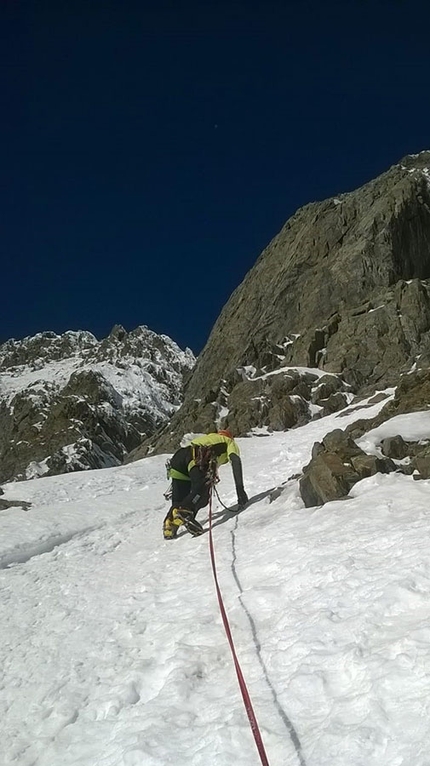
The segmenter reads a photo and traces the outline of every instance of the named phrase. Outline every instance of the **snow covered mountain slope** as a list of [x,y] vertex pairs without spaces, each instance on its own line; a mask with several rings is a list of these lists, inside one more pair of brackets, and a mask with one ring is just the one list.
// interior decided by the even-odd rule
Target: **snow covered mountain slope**
[[[1,717],[0,762],[6,766],[256,766],[260,761],[244,709],[218,607],[209,558],[207,534],[195,539],[182,532],[176,541],[163,541],[160,527],[166,509],[164,457],[160,455],[127,465],[5,485],[5,498],[32,502],[30,510],[11,509],[1,513],[0,569],[2,614],[0,623]],[[362,410],[340,418],[336,413],[288,432],[264,433],[240,439],[249,506],[236,516],[214,501],[214,538],[218,575],[238,654],[271,766],[429,766],[430,741],[430,567],[428,551],[430,528],[430,482],[398,474],[378,474],[356,484],[347,500],[305,509],[295,480],[286,480],[308,461],[313,443],[330,431],[363,416]],[[218,491],[226,506],[236,501],[230,468],[223,466]],[[423,417],[413,412],[401,420],[407,438],[423,438]],[[365,441],[374,449],[380,434],[369,432]],[[365,418],[374,417],[382,403],[367,408]],[[207,528],[207,510],[198,515]]]
[[167,336],[157,334],[143,326],[129,333],[117,325],[106,339],[99,341],[89,332],[43,333],[19,341],[11,340],[0,346],[0,481],[33,477],[120,464],[125,454],[171,417],[181,403],[183,379],[196,362],[190,349],[183,351]]

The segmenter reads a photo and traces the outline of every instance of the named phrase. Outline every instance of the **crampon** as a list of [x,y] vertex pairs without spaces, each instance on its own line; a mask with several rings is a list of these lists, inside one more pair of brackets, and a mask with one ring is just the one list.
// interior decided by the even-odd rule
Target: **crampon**
[[195,519],[193,513],[185,509],[178,508],[180,509],[175,509],[175,518],[180,519],[188,532],[193,536],[197,536],[201,535],[204,531],[204,529],[200,523]]

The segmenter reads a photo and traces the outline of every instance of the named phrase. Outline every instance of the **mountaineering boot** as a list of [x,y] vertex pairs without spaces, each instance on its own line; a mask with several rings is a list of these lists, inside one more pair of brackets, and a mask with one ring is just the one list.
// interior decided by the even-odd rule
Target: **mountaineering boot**
[[166,517],[163,524],[163,535],[164,539],[172,539],[176,538],[178,530],[178,526],[170,519]]
[[174,508],[172,512],[173,520],[173,524],[176,524],[178,526],[183,524],[189,533],[193,536],[197,536],[201,535],[204,531],[204,529],[200,523],[196,521],[195,517],[193,512],[187,509],[179,508]]

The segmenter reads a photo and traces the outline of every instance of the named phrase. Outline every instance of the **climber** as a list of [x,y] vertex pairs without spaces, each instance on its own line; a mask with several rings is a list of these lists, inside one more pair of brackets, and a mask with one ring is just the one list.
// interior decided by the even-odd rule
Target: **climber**
[[184,525],[193,536],[197,536],[203,532],[203,528],[195,518],[198,510],[204,507],[208,504],[212,484],[217,480],[217,468],[222,465],[231,462],[239,507],[241,509],[248,503],[248,497],[244,489],[242,467],[239,448],[229,430],[221,430],[216,433],[211,433],[194,438],[189,445],[181,448],[175,452],[171,459],[169,469],[169,475],[172,480],[172,504],[163,522],[163,534],[165,539],[172,539],[176,537],[179,526]]

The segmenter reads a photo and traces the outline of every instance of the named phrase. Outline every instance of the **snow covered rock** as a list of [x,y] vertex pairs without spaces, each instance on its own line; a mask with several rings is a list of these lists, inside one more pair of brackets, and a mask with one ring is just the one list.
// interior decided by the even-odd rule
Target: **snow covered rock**
[[20,341],[10,340],[0,347],[0,482],[121,464],[126,454],[171,417],[181,404],[184,378],[194,366],[195,358],[189,349],[183,351],[167,336],[156,334],[143,325],[129,333],[117,324],[108,337],[99,341],[89,332],[67,332],[62,335],[46,332]]

